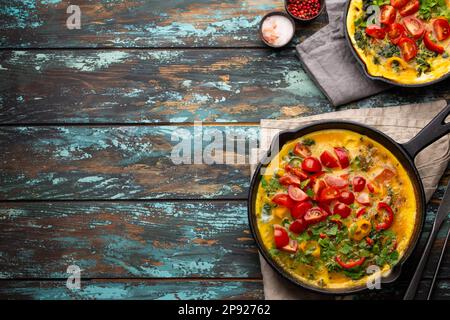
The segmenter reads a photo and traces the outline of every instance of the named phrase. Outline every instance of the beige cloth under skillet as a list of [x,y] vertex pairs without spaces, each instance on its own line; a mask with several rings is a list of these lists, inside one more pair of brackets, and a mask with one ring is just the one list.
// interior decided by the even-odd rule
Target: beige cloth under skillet
[[[433,102],[382,108],[360,109],[352,109],[307,117],[285,120],[261,120],[260,143],[260,152],[269,148],[273,137],[279,132],[287,129],[291,129],[319,120],[334,120],[339,119],[355,121],[369,125],[380,130],[400,143],[406,142],[414,136],[441,110],[447,105],[445,99]],[[437,187],[438,183],[448,164],[450,157],[450,139],[448,134],[420,152],[414,161],[417,167],[425,189],[427,202]],[[277,274],[265,260],[260,256],[265,298],[270,299],[279,299],[283,300],[294,299],[304,300],[309,299],[323,299],[324,295],[317,294],[305,289],[297,287]]]

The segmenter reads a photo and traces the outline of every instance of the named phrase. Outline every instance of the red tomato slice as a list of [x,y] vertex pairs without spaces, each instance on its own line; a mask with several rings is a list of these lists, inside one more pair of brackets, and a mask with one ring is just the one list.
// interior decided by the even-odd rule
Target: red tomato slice
[[336,147],[335,146],[334,151],[338,159],[340,165],[343,170],[349,166],[349,159],[348,152],[345,148],[341,147]]
[[289,171],[296,176],[300,178],[301,181],[303,181],[309,178],[307,174],[304,172],[303,172],[301,168],[293,167],[289,167],[288,171]]
[[402,25],[398,23],[394,23],[390,25],[389,25],[387,30],[388,36],[391,42],[392,43],[396,45],[401,38],[406,35],[406,30],[403,25]]
[[322,170],[322,166],[319,160],[315,157],[306,157],[302,163],[302,169],[305,171],[313,173],[318,172]]
[[390,3],[394,8],[399,9],[406,5],[407,4],[409,0],[390,0]]
[[302,190],[300,188],[293,185],[289,185],[288,190],[288,194],[291,198],[293,200],[299,202],[304,201],[310,197]]
[[283,194],[279,193],[281,194],[277,194],[272,198],[272,202],[273,202],[276,204],[290,208],[296,203],[290,198],[288,194]]
[[322,202],[319,202],[318,205],[321,209],[325,211],[328,215],[332,215],[331,208],[330,210],[330,205],[326,203]]
[[306,229],[307,226],[305,222],[301,219],[297,219],[290,224],[289,229],[292,232],[298,234],[302,232]]
[[375,187],[373,183],[369,183],[368,182],[367,187],[370,193],[375,193],[376,188]]
[[359,209],[356,215],[357,219],[358,218],[365,214],[367,210],[365,207],[360,209]]
[[321,190],[323,190],[326,186],[325,182],[323,180],[319,180],[314,183],[313,190],[315,197],[314,195],[314,200],[316,200],[316,202],[319,198]]
[[442,18],[437,18],[433,23],[433,28],[436,35],[437,40],[439,41],[443,41],[447,39],[450,35],[450,27],[449,23],[446,19]]
[[274,225],[274,238],[275,244],[278,249],[280,249],[285,246],[289,244],[289,240],[290,240],[288,233],[286,229],[279,225]]
[[419,10],[420,6],[420,4],[419,0],[411,0],[404,6],[399,10],[400,15],[404,17],[411,15],[415,13]]
[[346,205],[342,203],[338,203],[334,206],[333,213],[333,214],[337,214],[341,216],[343,218],[347,218],[351,213],[351,208]]
[[302,201],[304,202],[297,203],[290,208],[291,216],[295,219],[301,219],[305,215],[307,211],[313,207],[313,205],[311,201]]
[[348,181],[345,179],[331,175],[327,175],[326,177],[325,175],[325,181],[328,186],[340,189],[344,188],[348,186]]
[[321,161],[324,166],[330,168],[335,168],[339,166],[338,160],[328,151],[325,151],[321,154],[320,159]]
[[405,61],[409,61],[414,58],[417,54],[418,48],[416,44],[412,39],[405,37],[404,37],[399,40],[398,45],[402,54],[402,56]]
[[333,187],[326,187],[320,192],[319,201],[325,203],[329,203],[334,200],[338,197],[339,193],[337,189]]
[[432,36],[431,34],[432,32],[430,31],[425,33],[423,40],[425,46],[428,50],[441,54],[445,52],[445,50],[443,46],[439,45],[433,41],[430,37]]
[[356,200],[359,204],[366,206],[370,205],[370,198],[368,193],[366,192],[362,192],[357,195]]
[[304,158],[311,156],[311,152],[310,148],[302,143],[297,143],[293,150],[293,153],[300,156]]
[[279,178],[279,183],[283,185],[300,185],[301,182],[299,178],[295,175],[290,174],[286,174]]
[[353,193],[349,191],[342,191],[337,199],[341,202],[345,204],[349,205],[353,203],[355,199],[355,197]]
[[407,17],[403,19],[403,22],[405,27],[414,40],[421,38],[425,30],[423,23],[418,19],[412,16],[411,17]]
[[289,244],[281,248],[281,250],[290,253],[296,253],[298,249],[298,241],[296,240],[290,239]]
[[354,192],[360,192],[364,189],[366,182],[366,181],[363,177],[357,176],[358,177],[354,177],[352,183]]
[[325,220],[327,216],[327,213],[320,208],[318,207],[314,207],[310,209],[309,209],[305,215],[304,218],[305,223],[309,224],[308,225],[317,223]]
[[391,24],[395,22],[397,12],[395,8],[393,6],[389,5],[384,5],[381,7],[381,11],[380,22],[387,25]]
[[374,38],[379,39],[384,39],[386,34],[385,29],[380,27],[380,26],[375,25],[371,25],[367,27],[366,28],[366,34]]

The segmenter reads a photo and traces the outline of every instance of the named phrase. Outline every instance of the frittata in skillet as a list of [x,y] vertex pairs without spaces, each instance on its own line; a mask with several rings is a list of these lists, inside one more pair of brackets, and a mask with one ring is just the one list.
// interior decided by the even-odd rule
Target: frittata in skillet
[[368,266],[378,266],[384,275],[399,261],[411,241],[416,217],[416,198],[411,180],[401,164],[390,151],[369,137],[347,130],[321,130],[287,143],[271,161],[264,172],[257,192],[256,209],[258,231],[269,254],[292,276],[317,288],[346,289],[364,285],[369,275]]
[[382,77],[400,84],[414,85],[427,83],[440,78],[450,72],[450,0],[351,0],[346,23],[349,37],[357,53],[363,61],[369,74],[373,76]]

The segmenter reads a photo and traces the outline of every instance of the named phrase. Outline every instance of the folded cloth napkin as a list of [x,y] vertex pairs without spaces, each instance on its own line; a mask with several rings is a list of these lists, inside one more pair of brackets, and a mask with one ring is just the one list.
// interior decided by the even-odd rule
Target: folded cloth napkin
[[380,81],[369,79],[363,72],[361,67],[348,46],[344,33],[344,26],[343,17],[345,8],[346,0],[326,0],[326,6],[329,19],[329,24],[308,38],[296,47],[298,56],[305,70],[334,106],[338,106],[373,95],[390,88],[390,85]]
[[[288,120],[261,120],[260,141],[260,148],[259,153],[269,150],[272,139],[279,132],[287,129],[291,129],[319,120],[334,120],[339,119],[350,120],[366,124],[378,129],[391,137],[399,143],[404,143],[414,136],[447,104],[445,100],[440,100],[434,102],[383,108],[361,109],[352,109],[307,117]],[[448,134],[420,152],[414,161],[417,167],[424,186],[427,201],[430,199],[437,186],[440,179],[447,167],[450,156],[450,139]],[[286,300],[291,299],[322,299],[331,297],[314,293],[296,286],[278,275],[264,259],[260,256],[265,298]]]

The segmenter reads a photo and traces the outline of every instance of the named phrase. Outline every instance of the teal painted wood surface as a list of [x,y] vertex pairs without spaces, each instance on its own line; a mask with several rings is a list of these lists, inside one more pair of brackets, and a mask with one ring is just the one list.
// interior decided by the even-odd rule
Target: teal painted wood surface
[[[200,202],[196,201],[154,202],[107,202],[18,202],[0,203],[0,279],[59,279],[67,276],[67,267],[73,263],[82,269],[82,278],[179,278],[183,277],[234,278],[261,278],[257,250],[248,227],[246,201],[228,201]],[[429,267],[423,277],[432,278],[432,266],[436,263],[448,226],[444,226],[431,253]],[[423,248],[437,209],[437,205],[429,205],[425,228],[419,246]],[[446,259],[441,269],[440,278],[447,278],[450,273],[450,261]],[[414,269],[408,269],[406,273],[411,273]]]
[[97,299],[101,300],[112,299],[131,299],[135,300],[148,299],[168,300],[189,299],[203,300],[214,299],[261,299],[263,296],[261,281],[241,280],[228,281],[206,280],[200,281],[196,280],[188,281],[181,279],[167,281],[157,280],[131,280],[112,279],[110,280],[92,280],[82,281],[82,288],[78,291],[74,291],[67,289],[65,281],[2,281],[0,288],[0,299],[35,299],[44,300],[67,299],[80,299],[84,300]]
[[[327,112],[335,110],[303,70],[293,50],[276,51],[256,49],[206,50],[100,50],[14,51],[8,50],[0,52],[0,104],[1,108],[0,123],[16,124],[71,123],[175,123],[196,121],[219,122],[258,122],[264,118],[283,119]],[[446,98],[450,98],[450,79],[431,87],[408,89],[396,89],[348,105],[341,108],[358,108],[386,106]]]
[[[190,140],[190,146],[194,147],[194,140],[201,139],[192,126],[135,126],[115,127],[101,126],[97,127],[76,126],[72,127],[0,127],[0,161],[2,168],[0,175],[0,200],[25,199],[158,199],[206,198],[211,199],[246,198],[250,175],[248,162],[249,144],[243,149],[229,152],[242,160],[242,164],[192,164],[174,165],[172,154],[175,146],[181,142]],[[257,142],[258,130],[257,126],[221,126],[209,127],[205,126],[203,132],[205,141],[199,155],[201,156],[211,140],[210,136],[215,133],[221,134],[226,144],[225,132],[231,141]],[[194,159],[189,147],[189,158],[193,163]]]
[[[263,46],[257,32],[261,17],[268,12],[275,10],[283,10],[283,2],[275,0],[230,0],[226,1],[200,0],[177,1],[141,0],[107,0],[95,1],[81,0],[76,2],[82,12],[81,30],[68,30],[65,23],[69,16],[66,12],[68,5],[76,3],[66,0],[39,1],[35,0],[1,0],[0,5],[0,47],[38,48],[49,47],[151,47],[236,47]],[[323,26],[326,21],[325,15],[309,27],[299,29],[294,45],[301,38],[308,36]]]
[[0,203],[0,279],[37,278],[59,279],[67,276],[66,270],[69,265],[74,264],[80,266],[83,278],[172,278],[176,277],[239,278],[257,278],[261,277],[256,247],[249,229],[245,202],[180,202],[84,202],[80,203],[66,202]]
[[[247,225],[246,199],[250,174],[248,162],[236,165],[196,165],[174,166],[169,155],[177,140],[170,139],[175,131],[182,137],[191,136],[193,128],[188,123],[199,120],[211,123],[207,130],[229,131],[256,139],[259,133],[256,124],[263,118],[279,119],[334,111],[301,67],[291,47],[326,24],[326,14],[311,25],[302,26],[288,50],[272,51],[263,46],[256,34],[259,18],[268,11],[283,8],[279,0],[244,0],[214,1],[210,0],[166,1],[123,0],[78,1],[83,14],[81,30],[69,30],[65,27],[67,0],[0,0],[0,222],[0,298],[69,299],[262,299],[263,291],[257,253]],[[342,108],[362,108],[450,98],[450,84],[448,80],[432,87],[420,89],[396,89],[347,105]],[[417,262],[416,254],[398,282],[380,292],[372,292],[345,298],[360,299],[400,299]],[[448,170],[428,207],[427,221],[420,245],[424,243],[449,178]],[[450,300],[450,260],[445,258],[434,297]],[[65,287],[66,269],[72,262],[81,266],[83,279],[81,291],[73,292]],[[445,233],[443,228],[434,247],[418,296],[423,298]]]
[[[101,300],[112,299],[152,299],[167,300],[190,299],[202,300],[215,299],[264,299],[262,280],[234,280],[230,281],[216,280],[186,280],[182,279],[170,280],[137,280],[111,279],[109,280],[92,280],[82,281],[80,290],[67,290],[65,281],[2,281],[0,288],[0,299],[38,299],[42,300],[67,299],[97,299]],[[351,296],[339,296],[335,299],[373,300],[390,299],[402,299],[407,283],[404,282],[395,287],[389,286],[381,290],[369,291],[362,294]],[[450,300],[450,280],[438,280],[434,289],[433,299],[442,300]],[[425,299],[431,280],[421,281],[417,295],[417,299]],[[314,295],[306,294],[304,300],[312,299]],[[325,299],[333,299],[333,296],[324,296]]]

